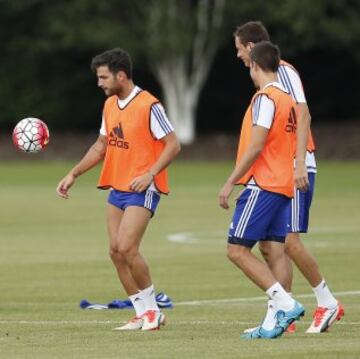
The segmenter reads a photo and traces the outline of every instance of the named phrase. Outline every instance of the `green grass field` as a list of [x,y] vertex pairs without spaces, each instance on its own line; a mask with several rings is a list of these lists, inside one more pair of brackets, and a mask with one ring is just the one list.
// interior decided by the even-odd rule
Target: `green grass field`
[[97,170],[83,176],[72,190],[70,201],[58,199],[54,191],[58,181],[73,164],[58,162],[37,162],[30,156],[28,162],[0,162],[0,359],[31,358],[37,359],[62,358],[276,358],[306,359],[360,358],[360,237],[360,162],[338,163],[320,162],[315,198],[312,209],[311,233],[303,237],[317,259],[330,287],[345,305],[346,315],[343,320],[335,324],[330,332],[320,335],[307,335],[303,333],[310,322],[315,303],[311,289],[296,270],[293,292],[306,307],[306,316],[298,325],[298,332],[272,341],[263,340],[248,342],[238,338],[242,330],[259,322],[265,311],[265,298],[262,292],[246,279],[225,257],[227,229],[234,206],[227,213],[217,205],[217,193],[231,169],[232,163],[175,163],[171,169],[172,194],[160,203],[159,209],[144,238],[142,250],[150,264],[157,291],[165,291],[174,301],[175,307],[166,311],[168,325],[159,332],[112,332],[113,327],[129,319],[132,314],[130,310],[95,311],[79,309],[79,301],[84,298],[105,304],[116,298],[125,298],[107,254],[107,242],[104,213],[106,193],[95,189]]

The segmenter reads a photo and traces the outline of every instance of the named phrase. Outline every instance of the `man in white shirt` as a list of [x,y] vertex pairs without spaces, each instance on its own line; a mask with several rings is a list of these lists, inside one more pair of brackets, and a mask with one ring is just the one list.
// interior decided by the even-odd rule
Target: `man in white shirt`
[[296,143],[295,127],[289,126],[296,118],[295,103],[283,86],[277,82],[277,72],[280,60],[279,48],[268,41],[261,41],[254,46],[250,54],[250,75],[258,91],[253,97],[243,119],[235,166],[219,194],[219,205],[225,209],[229,208],[228,199],[235,185],[243,184],[246,188],[237,200],[228,235],[227,256],[250,280],[264,291],[274,304],[275,312],[271,320],[265,320],[256,328],[242,336],[246,339],[275,338],[281,336],[288,326],[304,314],[304,307],[290,296],[276,278],[273,270],[250,251],[259,242],[274,240],[277,244],[269,249],[271,254],[274,249],[277,254],[275,265],[283,269],[285,261],[284,243],[287,233],[286,220],[288,207],[294,194],[293,177],[293,154]]
[[[286,88],[297,104],[298,113],[297,130],[297,143],[295,163],[295,177],[296,193],[288,212],[288,234],[286,239],[285,248],[287,255],[292,259],[308,281],[314,291],[317,301],[317,308],[314,314],[314,319],[306,333],[320,333],[326,331],[329,326],[344,315],[344,308],[333,296],[319,270],[316,260],[304,246],[300,239],[299,233],[306,233],[308,229],[309,212],[313,194],[315,181],[316,167],[313,142],[312,142],[310,126],[311,118],[299,74],[291,65],[281,60],[278,72],[278,81]],[[250,51],[257,42],[270,40],[269,34],[261,22],[252,21],[237,27],[234,34],[237,57],[241,59],[248,68],[250,63]],[[287,291],[291,293],[292,275],[292,269],[291,260],[287,261],[287,270],[276,266],[276,256],[268,255],[275,252],[268,249],[273,245],[270,241],[260,243],[260,249],[277,278]],[[272,303],[270,303],[267,317],[273,316]],[[288,328],[290,332],[295,332],[295,322]]]

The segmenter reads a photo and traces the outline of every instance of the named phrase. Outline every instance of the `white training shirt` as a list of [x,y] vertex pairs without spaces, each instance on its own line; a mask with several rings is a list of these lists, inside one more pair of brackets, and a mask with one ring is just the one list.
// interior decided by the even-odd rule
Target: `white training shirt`
[[[299,74],[290,66],[286,64],[280,64],[278,71],[278,80],[283,86],[290,94],[296,103],[307,103],[304,92],[302,83]],[[306,163],[308,171],[309,172],[317,173],[316,166],[315,153],[307,151],[306,158]]]
[[[155,138],[159,140],[174,131],[174,129],[172,125],[168,119],[164,109],[160,103],[155,103],[157,104],[152,105],[151,111],[150,126],[152,134]],[[142,90],[136,85],[127,98],[122,100],[118,98],[118,104],[121,109],[125,108],[126,105]],[[100,131],[101,135],[107,136],[104,118],[102,120]]]
[[[269,97],[264,94],[261,94],[256,97],[252,106],[252,117],[253,125],[264,127],[270,129],[272,125],[275,113],[275,105],[273,101]],[[270,86],[276,87],[285,92],[288,92],[279,82],[273,82],[266,85],[264,89]]]
[[[174,129],[172,125],[168,119],[163,107],[160,103],[156,103],[152,105],[151,109],[150,126],[152,134],[157,140],[159,140],[174,131]],[[135,86],[131,93],[130,93],[128,97],[122,100],[118,98],[118,106],[122,109],[141,91],[141,87]],[[100,131],[101,135],[107,136],[105,123],[103,115]],[[153,182],[152,182],[148,189],[152,191],[158,192]]]

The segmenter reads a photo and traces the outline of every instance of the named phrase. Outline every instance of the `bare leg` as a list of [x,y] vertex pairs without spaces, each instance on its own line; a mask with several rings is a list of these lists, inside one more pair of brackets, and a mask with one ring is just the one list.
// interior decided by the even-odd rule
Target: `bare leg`
[[293,270],[291,261],[289,257],[284,253],[284,244],[278,242],[270,241],[263,241],[259,243],[259,248],[262,255],[268,264],[270,268],[276,279],[277,279],[287,292],[291,292],[293,274]]
[[[132,295],[145,288],[149,287],[152,283],[150,276],[149,269],[145,261],[139,252],[139,248],[141,241],[143,235],[150,219],[150,212],[146,209],[142,207],[128,207],[124,212],[109,204],[108,207],[108,224],[114,222],[113,217],[117,218],[121,216],[118,227],[118,231],[110,237],[110,256],[117,270],[120,279],[128,295]],[[109,229],[114,226],[108,225]]]
[[313,288],[317,287],[321,282],[323,277],[321,276],[317,262],[315,258],[311,254],[305,247],[300,239],[299,233],[289,233],[286,238],[285,249],[287,254],[294,262]]
[[251,249],[245,246],[228,244],[227,253],[229,260],[233,262],[236,266],[242,270],[246,276],[258,286],[265,291],[277,282],[274,276],[268,266],[251,253]]

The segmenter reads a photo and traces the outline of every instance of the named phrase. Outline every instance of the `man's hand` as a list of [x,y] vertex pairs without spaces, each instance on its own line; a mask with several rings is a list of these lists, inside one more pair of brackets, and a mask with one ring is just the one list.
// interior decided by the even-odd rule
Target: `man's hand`
[[228,200],[233,190],[234,185],[231,183],[227,181],[221,190],[219,194],[219,204],[222,208],[227,209],[229,209]]
[[75,177],[76,178],[73,174],[69,173],[67,176],[60,181],[57,187],[57,194],[61,197],[65,199],[68,199],[69,197],[68,191],[75,181]]
[[306,165],[305,161],[296,161],[296,163],[294,175],[295,184],[296,188],[303,192],[305,192],[308,190],[309,186],[308,174]]
[[131,190],[139,193],[144,191],[149,187],[153,180],[153,175],[149,172],[148,172],[143,175],[134,178],[130,184],[130,188]]

